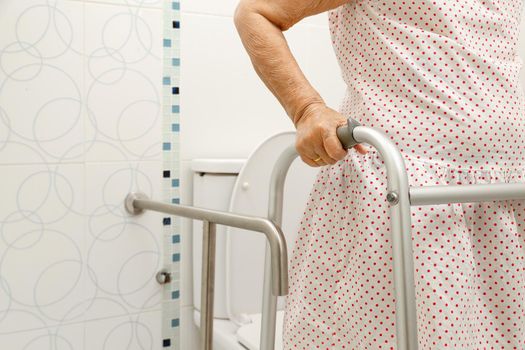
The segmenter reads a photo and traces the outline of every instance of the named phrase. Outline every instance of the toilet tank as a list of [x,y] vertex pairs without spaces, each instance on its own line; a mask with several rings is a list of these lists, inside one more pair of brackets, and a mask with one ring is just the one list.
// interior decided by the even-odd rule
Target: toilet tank
[[[191,168],[193,172],[193,206],[217,210],[228,211],[230,201],[234,184],[241,169],[247,159],[194,159],[191,164]],[[226,308],[227,303],[226,299],[225,272],[226,265],[225,260],[225,235],[226,227],[222,225],[217,225],[216,236],[216,256],[214,314],[215,318],[229,319]],[[193,296],[195,308],[200,311],[201,290],[202,246],[202,221],[193,220]]]

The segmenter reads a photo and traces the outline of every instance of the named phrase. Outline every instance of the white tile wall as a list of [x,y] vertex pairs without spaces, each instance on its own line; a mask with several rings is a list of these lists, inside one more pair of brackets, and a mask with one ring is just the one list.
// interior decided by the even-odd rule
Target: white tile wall
[[86,159],[90,161],[137,159],[138,160],[161,160],[160,131],[159,127],[161,120],[161,94],[159,83],[162,72],[161,55],[162,29],[161,10],[118,6],[107,6],[96,4],[90,4],[85,6],[85,29],[87,34],[85,40],[86,59],[85,66],[85,97],[87,106],[86,139],[90,141]]
[[162,159],[161,154],[162,0],[112,0],[88,1],[56,0],[5,0],[0,2],[0,172],[0,192],[2,196],[0,203],[0,348],[12,350],[33,349],[46,350],[161,349],[161,306],[162,288],[154,281],[154,275],[163,264],[161,216],[150,213],[132,219],[123,212],[123,199],[129,191],[140,190],[156,198],[161,198]]
[[[76,146],[82,138],[83,128],[83,68],[83,56],[82,52],[83,40],[83,3],[57,2],[55,9],[44,1],[20,0],[0,2],[0,22],[2,26],[0,37],[0,101],[1,111],[0,126],[8,140],[0,157],[0,162],[15,164],[34,162],[36,157],[48,162],[57,161],[82,161],[81,147]],[[50,129],[50,123],[56,125]]]
[[162,349],[162,344],[161,339],[158,335],[156,330],[160,329],[161,317],[160,311],[147,312],[108,319],[99,320],[85,323],[85,349],[92,349],[137,350],[150,349]]
[[2,348],[9,349],[43,350],[68,349],[79,349],[83,348],[84,330],[84,324],[73,324],[71,325],[64,325],[55,327],[36,329],[38,330],[20,332],[3,335],[1,336],[2,342]]

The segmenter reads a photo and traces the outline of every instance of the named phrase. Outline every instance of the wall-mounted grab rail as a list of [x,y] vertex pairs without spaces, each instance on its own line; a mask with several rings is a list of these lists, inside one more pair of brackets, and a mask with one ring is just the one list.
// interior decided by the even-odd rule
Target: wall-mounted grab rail
[[270,274],[271,294],[278,296],[288,294],[288,262],[286,242],[280,227],[267,218],[236,214],[208,209],[182,205],[172,205],[150,200],[143,193],[129,193],[125,200],[125,207],[128,212],[133,215],[141,214],[145,209],[203,221],[203,250],[201,308],[201,344],[203,350],[212,350],[214,298],[215,252],[216,224],[240,228],[265,234],[270,248]]
[[[525,199],[525,183],[474,184],[470,185],[409,187],[407,173],[403,157],[393,142],[379,129],[363,126],[349,117],[347,125],[337,128],[337,136],[345,148],[349,149],[360,143],[366,143],[376,148],[385,163],[387,175],[387,189],[386,198],[390,205],[396,316],[396,334],[397,350],[418,350],[416,305],[411,230],[411,206],[460,202],[478,202],[492,200]],[[181,205],[171,205],[153,201],[138,193],[130,193],[126,199],[126,209],[133,214],[137,214],[147,209],[195,219],[203,221],[203,262],[201,308],[201,328],[202,350],[212,350],[215,245],[215,224],[221,224],[265,233],[267,240],[264,280],[262,322],[260,350],[274,350],[277,303],[277,296],[286,295],[288,290],[287,253],[285,238],[281,230],[284,186],[285,180],[289,167],[298,155],[294,146],[290,146],[280,155],[272,172],[270,184],[268,218],[255,217]]]

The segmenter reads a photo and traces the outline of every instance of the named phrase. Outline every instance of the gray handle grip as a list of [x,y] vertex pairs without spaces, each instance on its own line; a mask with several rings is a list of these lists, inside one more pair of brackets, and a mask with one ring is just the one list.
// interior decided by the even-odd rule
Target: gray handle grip
[[348,118],[347,125],[342,126],[338,127],[336,131],[338,139],[339,139],[345,149],[349,149],[360,143],[355,140],[353,135],[353,131],[356,126],[360,126],[362,125],[352,118]]

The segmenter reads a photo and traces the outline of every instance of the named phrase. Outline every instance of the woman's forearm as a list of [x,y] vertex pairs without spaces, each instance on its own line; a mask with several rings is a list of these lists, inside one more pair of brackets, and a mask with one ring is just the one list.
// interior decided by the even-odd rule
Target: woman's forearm
[[310,84],[299,67],[289,48],[282,32],[290,27],[298,20],[296,16],[273,16],[272,11],[280,11],[271,8],[271,0],[260,6],[257,1],[241,1],[235,13],[235,24],[243,44],[250,57],[255,70],[263,82],[279,101],[295,125],[306,108],[313,104],[324,102],[320,95]]
[[[300,69],[289,48],[282,32],[286,30],[305,17],[326,11],[337,7],[350,0],[240,0],[235,15],[235,23],[243,44],[249,55],[256,72],[265,84],[280,102],[293,122],[297,132],[295,146],[302,160],[307,164],[314,167],[329,164],[334,164],[345,157],[347,153],[337,136],[336,130],[347,123],[347,119],[339,113],[325,105],[323,100],[316,90],[309,83]],[[354,147],[364,154],[368,151],[360,145]]]

